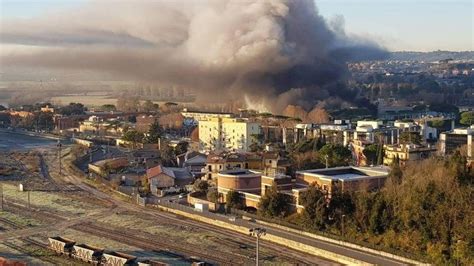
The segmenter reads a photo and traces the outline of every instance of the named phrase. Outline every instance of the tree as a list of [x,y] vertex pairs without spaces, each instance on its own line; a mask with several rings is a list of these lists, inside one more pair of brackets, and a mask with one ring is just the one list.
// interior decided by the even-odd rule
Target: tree
[[125,132],[122,137],[123,140],[128,141],[135,143],[142,142],[144,138],[144,137],[143,133],[138,132],[134,130],[130,130],[126,132]]
[[178,143],[175,148],[175,152],[177,155],[182,154],[187,152],[189,147],[189,143],[185,141],[182,141]]
[[33,128],[37,130],[45,130],[49,131],[53,129],[54,128],[54,124],[53,115],[51,112],[35,112],[32,120],[26,119],[25,120],[25,126],[28,128]]
[[470,126],[474,124],[474,112],[472,111],[470,112],[463,112],[461,115],[460,123],[467,126]]
[[176,154],[175,149],[173,149],[168,143],[164,143],[161,145],[161,149],[160,152],[162,164],[165,166],[173,167],[176,166]]
[[419,133],[415,132],[403,132],[400,134],[399,141],[402,144],[415,144],[420,145],[422,141],[421,136]]
[[230,190],[227,192],[226,199],[226,208],[229,212],[232,209],[243,209],[245,205],[244,204],[241,197],[240,196],[239,192],[238,192],[234,190]]
[[194,182],[193,187],[193,189],[194,191],[200,193],[198,194],[206,195],[209,187],[209,185],[207,181],[199,179],[198,179]]
[[326,144],[319,150],[321,162],[325,163],[326,158],[327,158],[329,166],[329,167],[342,166],[348,165],[352,158],[352,154],[350,150],[345,147],[341,145],[335,144]]
[[116,111],[116,106],[112,104],[106,104],[102,105],[101,109],[104,111],[108,111],[108,112],[112,111]]
[[288,212],[288,206],[291,201],[287,194],[279,193],[277,188],[277,184],[274,182],[269,190],[267,190],[260,200],[258,208],[260,214],[264,216],[273,217],[281,217],[285,216]]
[[403,174],[403,173],[400,166],[399,158],[397,156],[394,161],[392,163],[390,172],[388,178],[393,184],[397,184],[398,185],[402,182]]
[[215,203],[217,203],[219,199],[219,194],[216,188],[211,188],[210,190],[209,188],[206,196],[208,201]]
[[87,108],[85,108],[83,104],[79,103],[71,103],[68,105],[60,108],[59,113],[66,116],[75,115],[80,115],[85,114],[85,110],[86,112]]
[[156,111],[155,106],[152,101],[148,100],[147,100],[143,103],[142,107],[143,111],[148,112]]
[[300,201],[300,205],[304,205],[303,220],[303,226],[311,229],[318,230],[322,230],[326,228],[328,221],[328,213],[326,195],[321,191],[319,187],[312,183],[308,188],[301,196]]
[[388,229],[390,221],[390,217],[387,203],[383,195],[384,194],[378,193],[380,192],[376,193],[373,201],[373,205],[369,217],[369,231],[373,234],[382,234]]
[[128,121],[128,122],[132,123],[136,123],[137,121],[136,116],[134,115],[130,115],[130,117],[129,115],[127,119]]
[[370,165],[376,165],[377,163],[377,156],[379,148],[379,145],[377,144],[373,144],[366,146],[363,151],[363,153],[367,161]]
[[147,143],[158,143],[158,141],[161,137],[162,133],[162,129],[158,121],[156,119],[155,122],[150,125],[147,135],[146,140]]

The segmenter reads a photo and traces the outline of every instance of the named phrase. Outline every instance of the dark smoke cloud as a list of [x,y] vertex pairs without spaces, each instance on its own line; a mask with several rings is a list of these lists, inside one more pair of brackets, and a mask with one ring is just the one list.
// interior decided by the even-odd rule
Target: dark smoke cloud
[[348,37],[341,22],[329,25],[319,14],[313,0],[258,0],[246,1],[238,0],[176,1],[102,1],[91,2],[81,8],[30,20],[2,20],[0,57],[2,64],[79,69],[93,69],[117,73],[137,80],[153,82],[165,86],[178,86],[196,89],[202,95],[212,95],[216,98],[235,98],[265,105],[274,111],[282,110],[289,103],[302,105],[308,107],[329,96],[345,95],[343,83],[347,75],[346,61],[384,57],[384,50],[366,40]]

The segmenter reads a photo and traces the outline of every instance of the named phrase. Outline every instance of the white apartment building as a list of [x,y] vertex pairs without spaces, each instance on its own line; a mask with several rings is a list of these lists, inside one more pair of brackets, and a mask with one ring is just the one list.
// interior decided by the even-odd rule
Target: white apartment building
[[201,151],[220,150],[247,151],[254,140],[252,136],[260,133],[260,124],[256,122],[251,122],[246,119],[223,117],[213,117],[205,119],[199,121],[199,135],[200,149]]

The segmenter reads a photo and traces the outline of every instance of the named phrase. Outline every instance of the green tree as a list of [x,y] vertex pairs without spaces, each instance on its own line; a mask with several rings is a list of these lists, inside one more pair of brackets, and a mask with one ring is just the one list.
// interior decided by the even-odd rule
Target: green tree
[[177,155],[182,154],[187,152],[189,147],[189,143],[185,141],[182,141],[178,143],[175,148],[175,152]]
[[260,200],[258,208],[260,214],[264,216],[273,217],[281,217],[285,216],[288,212],[289,203],[291,202],[291,199],[285,194],[278,192],[277,186],[274,182],[270,189],[266,191],[264,196]]
[[474,124],[474,112],[470,111],[472,112],[463,112],[461,115],[460,123],[467,126],[470,126]]
[[391,217],[389,213],[388,206],[383,194],[379,193],[376,193],[373,202],[373,204],[369,218],[369,231],[373,234],[382,234],[388,229]]
[[162,132],[163,131],[157,119],[156,121],[155,119],[154,123],[151,124],[147,133],[146,142],[147,143],[152,143],[157,144],[159,139],[161,138]]
[[215,203],[217,203],[219,199],[219,194],[216,188],[210,188],[210,190],[209,188],[206,196],[208,201]]
[[63,115],[69,116],[70,115],[80,115],[85,114],[85,111],[87,111],[87,107],[86,109],[83,104],[79,103],[71,103],[68,105],[60,108],[59,113]]
[[244,204],[242,199],[240,196],[239,192],[238,192],[234,190],[230,190],[227,192],[226,199],[226,208],[229,212],[232,209],[243,209],[245,205]]
[[403,132],[400,134],[399,141],[402,144],[421,144],[422,141],[421,136],[419,133],[415,132]]
[[349,164],[352,158],[352,155],[350,150],[345,147],[341,145],[335,144],[326,144],[319,150],[321,162],[324,163],[327,157],[329,167],[341,166],[344,166]]
[[209,187],[209,185],[207,181],[199,179],[196,179],[193,185],[193,189],[194,191],[200,193],[198,194],[206,195]]
[[160,152],[162,164],[165,166],[175,166],[176,164],[175,160],[176,156],[175,151],[173,148],[166,144],[164,144],[161,149]]
[[372,144],[367,146],[366,146],[363,151],[363,153],[370,165],[375,165],[377,164],[377,156],[379,148],[379,145],[377,144]]
[[112,111],[116,111],[116,106],[112,104],[106,104],[102,105],[101,109],[104,111],[108,111],[108,112]]
[[139,132],[135,130],[129,130],[123,134],[122,139],[126,141],[131,141],[129,142],[137,143],[142,142],[144,138],[144,134]]
[[328,223],[328,218],[329,212],[328,212],[326,195],[316,185],[312,184],[308,188],[301,196],[300,200],[300,204],[304,206],[303,217],[302,216],[303,225],[307,228],[315,230],[322,230],[326,228]]

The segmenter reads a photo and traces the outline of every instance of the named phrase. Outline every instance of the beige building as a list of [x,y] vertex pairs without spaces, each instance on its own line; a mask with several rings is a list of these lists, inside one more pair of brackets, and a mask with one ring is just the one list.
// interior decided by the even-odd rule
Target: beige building
[[406,145],[400,144],[402,145],[384,145],[384,154],[383,165],[391,165],[398,157],[398,159],[402,165],[409,161],[415,161],[425,159],[436,153],[437,149],[432,146],[426,146],[411,144],[404,144]]
[[199,121],[199,129],[200,149],[201,151],[220,150],[243,151],[247,151],[252,143],[253,139],[252,135],[256,135],[260,133],[260,124],[256,122],[252,122],[246,119],[221,117],[213,117]]

